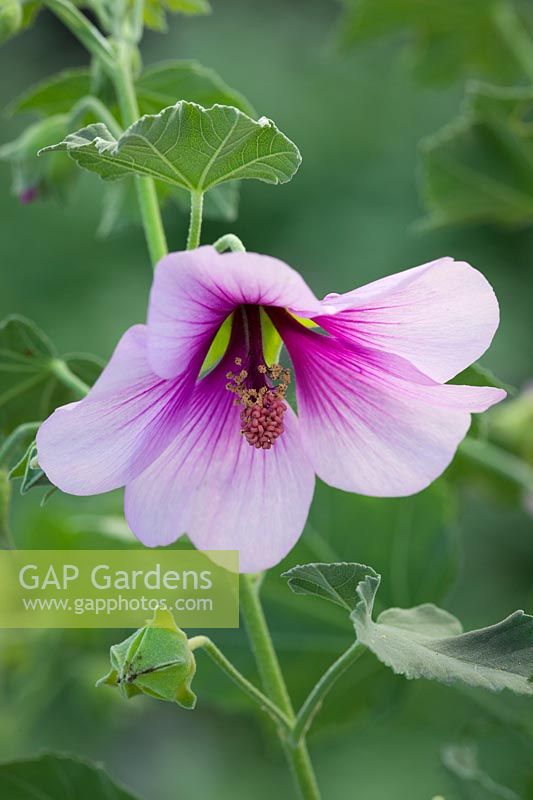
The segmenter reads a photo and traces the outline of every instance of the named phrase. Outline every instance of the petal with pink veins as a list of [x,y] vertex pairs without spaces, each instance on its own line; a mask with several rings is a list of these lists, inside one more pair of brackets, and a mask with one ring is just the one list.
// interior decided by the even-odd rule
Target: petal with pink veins
[[489,346],[499,324],[499,308],[493,289],[482,274],[465,262],[457,262],[450,258],[443,258],[432,262],[379,280],[345,294],[327,296],[322,302],[325,314],[318,317],[317,322],[330,333],[353,343],[400,356],[410,361],[420,370],[438,382],[445,382],[463,370],[481,356]]
[[472,412],[481,412],[505,397],[505,392],[495,388],[437,384],[402,358],[353,345],[307,330],[286,315],[276,321],[293,362],[296,376],[298,411],[303,442],[317,475],[328,484],[344,490],[374,496],[403,496],[418,492],[435,480],[448,466],[470,425]]
[[163,377],[173,378],[190,369],[191,360],[202,354],[201,363],[220,325],[239,306],[244,304],[287,307],[299,316],[308,317],[319,314],[320,304],[301,276],[283,262],[269,256],[240,252],[219,254],[211,245],[194,250],[169,254],[160,261],[156,269],[150,300],[148,319],[149,338],[148,343],[150,364],[155,372]]
[[109,491],[124,485],[133,479],[154,461],[170,442],[183,418],[182,410],[192,394],[194,383],[194,375],[187,380],[165,380],[154,374],[148,364],[146,352],[146,326],[137,325],[129,329],[121,339],[103,373],[84,399],[59,408],[41,425],[37,435],[38,461],[50,480],[63,491],[78,495],[89,495]]
[[303,450],[297,418],[289,408],[285,415],[285,431],[269,450],[254,449],[240,433],[240,408],[233,404],[234,396],[225,389],[225,372],[232,361],[225,359],[226,366],[220,365],[198,383],[184,426],[166,451],[142,474],[126,487],[125,510],[127,521],[135,535],[147,546],[167,545],[186,532],[196,547],[210,550],[240,550],[240,572],[254,572],[266,569],[277,563],[290,551],[303,531],[313,494],[315,479],[313,470]]

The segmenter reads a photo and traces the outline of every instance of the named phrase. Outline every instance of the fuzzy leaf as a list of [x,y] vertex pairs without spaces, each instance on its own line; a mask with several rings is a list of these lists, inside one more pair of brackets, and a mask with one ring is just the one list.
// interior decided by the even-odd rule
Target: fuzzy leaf
[[162,109],[182,100],[196,103],[207,109],[215,104],[225,105],[234,107],[251,117],[255,117],[255,111],[245,98],[238,92],[232,89],[220,78],[216,72],[203,66],[196,61],[184,60],[173,60],[160,63],[145,69],[136,82],[136,91],[142,114],[157,114]]
[[131,174],[145,175],[192,192],[204,192],[226,181],[253,178],[276,184],[290,180],[299,166],[301,158],[296,146],[276,128],[273,122],[263,119],[256,121],[234,108],[216,105],[209,109],[183,101],[154,116],[144,116],[125,131],[118,142],[103,124],[89,125],[53,147],[45,148],[42,152],[66,150],[79,165],[98,174],[106,180],[115,180]]
[[375,622],[373,618],[373,608],[381,578],[373,569],[357,563],[340,563],[334,564],[316,563],[295,567],[286,574],[290,588],[297,593],[318,595],[349,610],[358,640],[395,672],[410,678],[426,678],[448,683],[460,680],[470,685],[498,691],[507,688],[519,694],[533,694],[533,617],[519,610],[492,626],[464,633],[460,621],[450,613],[429,602],[409,609],[391,608],[381,613]]
[[291,590],[297,594],[304,594],[315,595],[328,600],[344,608],[349,612],[353,611],[359,601],[357,590],[361,582],[367,575],[378,577],[372,568],[363,565],[352,563],[313,563],[295,567],[282,574],[285,577]]
[[46,754],[39,757],[8,762],[0,764],[0,796],[10,800],[26,800],[30,797],[41,798],[56,798],[75,797],[79,800],[139,800],[138,796],[121,787],[110,778],[102,767],[79,758],[69,757],[65,755]]
[[58,114],[68,114],[79,100],[91,93],[91,74],[89,69],[83,68],[72,68],[46,78],[33,86],[17,98],[8,106],[7,113],[14,114],[25,112],[36,112],[44,116],[52,116]]
[[530,121],[533,110],[533,91],[528,88],[509,89],[474,83],[467,85],[466,100],[462,116],[422,142],[420,152],[420,189],[429,214],[420,225],[431,228],[448,225],[487,222],[509,225],[531,224],[533,220],[533,131]]
[[495,625],[465,633],[459,620],[449,613],[429,603],[408,609],[392,608],[381,613],[375,623],[372,618],[373,605],[380,581],[380,576],[368,575],[358,586],[360,601],[351,615],[358,640],[369,648],[378,658],[395,672],[410,678],[426,678],[448,683],[460,680],[470,685],[498,691],[507,688],[521,694],[533,694],[533,618],[522,611],[517,611]]

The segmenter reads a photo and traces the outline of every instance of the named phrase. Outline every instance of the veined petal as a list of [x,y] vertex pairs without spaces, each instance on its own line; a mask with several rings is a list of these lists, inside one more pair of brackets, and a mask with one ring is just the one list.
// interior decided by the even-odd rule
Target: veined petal
[[271,257],[252,253],[230,253],[220,254],[210,245],[194,250],[169,254],[160,261],[156,269],[150,300],[148,320],[149,336],[148,340],[149,358],[153,370],[162,377],[173,378],[190,369],[192,359],[199,360],[201,364],[220,325],[238,306],[244,304],[287,307],[300,316],[308,317],[318,314],[320,307],[319,302],[298,273],[281,261]]
[[268,568],[279,562],[293,547],[304,528],[314,489],[314,472],[302,448],[298,420],[289,408],[285,415],[285,431],[270,450],[259,450],[249,445],[240,433],[240,408],[233,404],[233,395],[225,389],[225,372],[232,362],[227,360],[198,383],[185,424],[167,450],[142,474],[126,487],[125,510],[128,523],[137,537],[148,546],[167,545],[186,532],[197,548],[217,550],[240,550],[240,572],[254,572]]
[[420,370],[438,382],[445,382],[467,367],[482,355],[490,344],[499,323],[499,310],[497,300],[491,286],[482,274],[465,262],[457,262],[450,258],[444,258],[382,279],[342,295],[329,295],[322,301],[325,314],[316,321],[330,333],[351,342],[400,356],[410,361]]
[[292,359],[296,375],[298,410],[303,441],[316,472],[325,482],[341,489],[374,496],[403,496],[421,491],[441,474],[451,461],[458,445],[468,431],[472,412],[481,412],[506,396],[504,391],[490,387],[476,387],[437,384],[402,358],[347,344],[333,338],[308,331],[286,316],[284,322],[276,321]]
[[129,329],[121,339],[101,376],[83,400],[58,408],[41,426],[37,435],[38,460],[40,465],[52,482],[65,492],[80,495],[90,495],[108,491],[124,485],[145,469],[168,445],[182,420],[181,409],[192,393],[195,376],[182,380],[167,381],[154,374],[149,367],[146,354],[146,326],[138,325]]

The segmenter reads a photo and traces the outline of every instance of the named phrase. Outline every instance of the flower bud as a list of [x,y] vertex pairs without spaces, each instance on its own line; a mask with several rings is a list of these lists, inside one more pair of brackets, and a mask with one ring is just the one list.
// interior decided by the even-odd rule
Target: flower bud
[[171,613],[166,610],[161,609],[156,612],[152,621],[121,643],[110,647],[111,671],[97,682],[97,686],[105,684],[118,687],[126,699],[139,694],[146,694],[158,699],[177,703],[186,709],[194,709],[196,702],[196,697],[190,687],[196,668],[196,663],[185,633],[178,628]]

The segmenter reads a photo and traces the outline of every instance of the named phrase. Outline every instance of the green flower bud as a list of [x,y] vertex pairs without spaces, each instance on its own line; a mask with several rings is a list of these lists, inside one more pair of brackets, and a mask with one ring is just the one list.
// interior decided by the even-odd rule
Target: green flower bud
[[22,25],[23,19],[23,12],[20,0],[1,0],[0,5],[0,42],[5,41],[18,32]]
[[97,686],[104,685],[117,686],[127,699],[139,694],[146,694],[158,699],[177,703],[184,708],[193,709],[196,703],[196,697],[190,687],[196,668],[196,663],[185,633],[178,628],[171,613],[161,609],[156,612],[152,621],[121,643],[110,647],[111,671],[97,682]]

